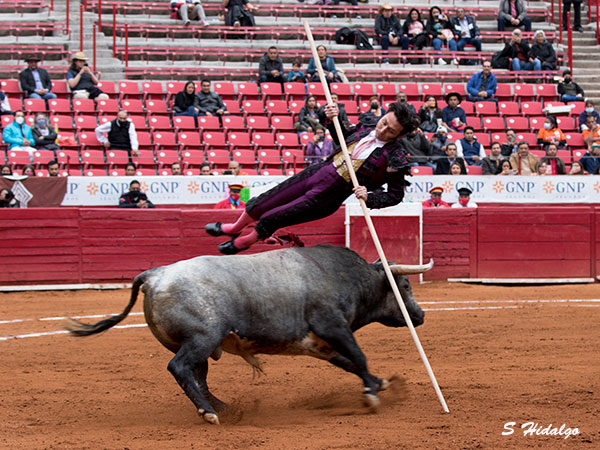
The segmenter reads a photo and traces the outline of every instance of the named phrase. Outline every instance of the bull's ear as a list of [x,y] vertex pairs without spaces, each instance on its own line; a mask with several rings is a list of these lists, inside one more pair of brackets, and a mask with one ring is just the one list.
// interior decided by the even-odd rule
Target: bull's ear
[[403,265],[397,264],[390,266],[391,271],[396,275],[418,274],[423,273],[431,269],[434,263],[432,258],[428,264],[420,265]]
[[371,264],[377,264],[381,263],[381,259],[379,257],[378,259],[372,262]]

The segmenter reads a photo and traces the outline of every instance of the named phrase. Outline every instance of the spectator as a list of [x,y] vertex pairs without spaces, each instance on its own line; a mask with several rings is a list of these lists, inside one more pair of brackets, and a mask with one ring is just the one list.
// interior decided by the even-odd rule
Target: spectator
[[212,175],[211,166],[211,164],[210,163],[205,161],[206,162],[201,163],[200,166],[200,175],[205,176]]
[[[343,103],[339,103],[339,98],[337,93],[331,93],[331,97],[333,104],[337,105],[339,113],[338,115],[338,119],[343,126],[347,128],[351,126]],[[321,125],[326,126],[326,122],[325,107],[327,105],[323,105],[319,110],[318,114]]]
[[498,175],[504,176],[511,175],[515,175],[517,171],[513,169],[509,160],[507,159],[503,159],[500,164],[500,169],[498,173]]
[[201,91],[196,94],[196,101],[195,105],[199,112],[200,116],[206,115],[207,116],[221,116],[225,114],[227,109],[221,98],[217,93],[211,92],[211,82],[207,79],[201,80]]
[[405,103],[409,109],[413,114],[417,114],[415,108],[412,104],[407,102],[407,95],[404,91],[400,91],[396,94],[395,101],[401,103]]
[[515,131],[511,129],[507,129],[506,134],[505,132],[507,141],[502,145],[502,150],[501,152],[502,156],[507,158],[517,151],[518,144]]
[[40,59],[37,55],[30,55],[24,58],[24,59],[28,66],[28,67],[19,74],[19,80],[22,90],[24,91],[27,98],[42,99],[47,100],[57,98],[56,94],[51,92],[52,87],[52,83],[46,70],[38,67]]
[[171,164],[171,175],[174,176],[181,176],[182,174],[181,165],[180,163],[176,161]]
[[185,26],[190,25],[191,20],[198,20],[201,27],[208,26],[207,18],[200,2],[200,0],[171,0],[170,4],[172,11],[176,12],[178,18],[182,21]]
[[482,161],[482,175],[493,175],[498,173],[500,169],[500,165],[502,160],[501,149],[501,144],[498,142],[492,142],[490,148],[490,155],[483,158]]
[[72,63],[69,68],[66,75],[67,83],[73,94],[73,99],[85,99],[89,98],[94,100],[109,99],[108,95],[103,93],[97,86],[99,82],[98,79],[89,67],[86,61],[88,59],[83,52],[76,52],[72,59]]
[[294,128],[299,132],[303,132],[316,131],[318,127],[320,127],[318,111],[318,106],[316,96],[311,95],[306,98],[305,105],[301,109],[299,113],[299,120],[294,124]]
[[[431,149],[431,154],[432,162],[436,165],[439,159],[446,158],[446,148],[450,143],[447,136],[448,131],[446,127],[442,126],[439,126],[435,134],[433,134],[429,141]],[[455,147],[455,144],[451,144]]]
[[527,10],[523,0],[500,0],[498,11],[498,31],[505,31],[505,26],[524,27],[525,31],[531,31],[531,19],[527,17]]
[[584,170],[583,165],[578,161],[573,161],[569,172],[569,175],[587,175],[587,174]]
[[509,159],[511,167],[517,175],[531,175],[536,174],[539,161],[537,156],[529,152],[529,144],[526,142],[520,142],[518,145],[517,152],[512,154]]
[[429,192],[431,198],[423,202],[423,208],[439,208],[450,207],[450,205],[441,199],[444,190],[442,187],[433,187]]
[[227,171],[223,172],[226,174],[225,172],[231,172],[229,174],[237,176],[241,176],[248,175],[248,173],[244,171],[241,170],[241,166],[240,163],[232,159],[229,163]]
[[469,197],[472,195],[472,191],[465,187],[457,190],[459,195],[458,202],[453,204],[451,207],[454,208],[476,208],[479,206]]
[[13,172],[11,166],[8,164],[4,164],[0,166],[0,175],[3,176],[9,176],[13,175]]
[[24,164],[22,171],[22,175],[27,176],[34,176],[36,175],[34,166],[30,164],[26,164],[25,166]]
[[132,180],[130,184],[129,192],[122,194],[119,200],[119,208],[140,208],[144,209],[151,208],[155,208],[155,205],[148,199],[146,194],[140,191],[140,182],[136,180]]
[[565,164],[561,159],[557,157],[558,151],[558,147],[555,143],[550,143],[546,148],[546,156],[542,157],[539,164],[545,163],[549,169],[548,169],[548,174],[557,175],[562,175],[566,174],[566,169]]
[[591,150],[593,145],[600,144],[600,127],[594,117],[591,115],[587,117],[586,124],[587,129],[582,132],[582,137],[587,146],[588,150]]
[[272,82],[278,82],[282,84],[285,82],[283,64],[282,60],[279,56],[277,47],[271,46],[265,54],[261,58],[259,62],[259,83]]
[[[347,3],[349,3],[354,6],[357,6],[358,4],[358,0],[341,0],[343,1]],[[340,0],[332,0],[332,5],[339,5],[340,1]],[[361,18],[360,14],[357,14],[356,17],[357,19],[361,19]]]
[[[400,41],[403,50],[407,50],[411,44],[413,50],[422,50],[428,42],[428,38],[425,32],[425,27],[421,17],[420,13],[416,8],[412,8],[408,14],[402,28],[402,35]],[[415,62],[418,64],[422,64],[422,59],[418,58]]]
[[483,61],[482,71],[474,74],[467,83],[467,90],[469,94],[468,100],[472,102],[485,101],[492,101],[497,103],[497,99],[494,97],[497,89],[497,80],[495,76],[492,72],[492,68],[491,61]]
[[380,104],[377,96],[372,96],[369,100],[369,110],[363,113],[359,117],[359,122],[367,126],[373,126],[386,114],[386,110]]
[[229,194],[227,198],[219,202],[215,205],[214,209],[245,209],[246,204],[241,199],[241,190],[243,189],[243,185],[239,184],[229,184]]
[[[465,10],[462,6],[457,9],[457,17],[454,17],[451,22],[453,27],[454,40],[456,43],[456,50],[463,52],[466,45],[474,45],[477,52],[481,52],[482,48],[482,45],[480,37],[480,31],[477,25],[474,17],[465,15]],[[454,59],[453,58],[452,64],[458,65],[458,60]],[[451,40],[450,45],[452,50],[453,45]]]
[[56,160],[52,160],[47,163],[47,166],[48,176],[53,177],[58,177],[59,175],[59,164]]
[[600,167],[600,145],[593,145],[582,157],[579,162],[587,173],[592,174],[598,174]]
[[534,59],[531,54],[531,50],[527,41],[522,39],[522,30],[518,29],[513,30],[511,40],[507,42],[500,54],[501,57],[508,58],[512,58],[512,71],[520,71],[524,70],[529,71],[533,70],[536,71],[541,71],[541,63],[539,59]]
[[137,157],[139,153],[139,146],[135,126],[128,118],[128,112],[124,110],[119,111],[115,120],[103,124],[95,128],[96,136],[98,140],[106,149],[125,150],[128,152],[130,160],[132,155]]
[[434,172],[435,175],[445,175],[450,174],[450,169],[453,164],[458,163],[461,167],[461,172],[465,174],[467,173],[465,163],[463,158],[457,156],[457,147],[455,143],[449,142],[446,146],[445,153],[445,157],[438,159],[435,171]]
[[[326,79],[328,83],[333,82],[340,82],[341,80],[336,70],[335,63],[332,57],[327,55],[327,51],[324,45],[317,46],[317,51]],[[317,71],[316,64],[314,58],[311,58],[308,65],[307,70],[307,74],[310,75],[310,79],[314,81],[314,80],[319,81],[319,75]]]
[[556,116],[546,116],[544,123],[543,128],[538,131],[537,137],[537,141],[538,145],[544,146],[544,147],[551,143],[557,144],[559,148],[564,146],[566,143],[566,139],[562,131],[558,126]]
[[419,109],[418,115],[420,119],[420,124],[419,128],[423,131],[432,133],[437,132],[442,119],[441,111],[438,107],[436,98],[432,95],[427,95],[425,102]]
[[329,139],[326,139],[325,130],[322,126],[319,126],[316,131],[312,139],[308,144],[306,150],[306,158],[312,165],[326,159],[329,156],[334,153],[333,141]]
[[535,34],[535,42],[531,48],[531,56],[534,60],[538,60],[540,62],[542,71],[543,70],[551,71],[556,70],[556,62],[557,60],[555,51],[551,43],[547,41],[543,30],[537,30]]
[[188,81],[185,85],[184,89],[176,94],[173,106],[173,116],[189,116],[194,117],[196,125],[197,127],[197,117],[200,111],[196,103],[195,84],[193,81]]
[[[400,21],[397,16],[393,12],[393,8],[387,1],[384,4],[380,6],[378,11],[379,13],[375,21],[375,33],[383,51],[387,51],[390,46],[399,46],[402,33]],[[385,64],[389,63],[388,53],[384,53],[384,57],[382,61]]]
[[420,128],[415,128],[417,129],[407,134],[400,139],[400,145],[409,155],[409,166],[426,166],[435,168],[434,164],[430,162],[431,150],[429,143]]
[[429,16],[426,24],[425,31],[429,39],[432,43],[434,50],[439,52],[437,61],[439,65],[445,65],[448,63],[442,58],[441,49],[444,44],[449,47],[451,51],[457,51],[456,42],[453,38],[452,26],[446,14],[444,14],[438,6],[432,6],[429,11]]
[[259,9],[247,0],[223,0],[223,6],[227,11],[225,17],[225,26],[242,27],[255,27],[255,19],[252,13]]
[[10,104],[8,100],[8,96],[4,93],[5,92],[0,90],[0,116],[5,115],[12,115],[13,113],[11,110]]
[[36,149],[34,148],[35,144],[35,140],[33,136],[31,127],[25,123],[25,115],[23,111],[19,110],[14,112],[14,121],[5,127],[3,131],[3,138],[6,144],[8,144],[10,150],[19,151],[27,151],[31,156]]
[[20,204],[18,200],[16,200],[12,191],[6,188],[2,188],[0,191],[0,208],[20,208]]
[[297,60],[292,63],[292,69],[288,74],[288,82],[296,82],[305,83],[306,81],[306,77],[304,73],[300,70],[301,68],[301,63]]
[[543,176],[551,175],[550,170],[551,170],[547,163],[545,162],[540,161],[540,162],[537,169],[537,173],[536,173],[532,175]]
[[34,123],[32,130],[32,134],[36,144],[36,148],[40,150],[51,150],[55,152],[60,149],[56,142],[58,135],[56,129],[53,127],[45,113],[36,113]]
[[576,82],[572,81],[572,75],[569,69],[563,72],[563,81],[558,84],[557,89],[558,93],[561,97],[561,101],[565,103],[579,101],[587,101],[584,97],[584,91]]
[[449,175],[455,176],[458,175],[465,175],[468,173],[463,171],[462,167],[459,162],[455,161],[450,166],[450,170]]
[[485,149],[478,141],[477,143],[474,133],[474,128],[470,126],[464,127],[464,137],[456,142],[457,148],[457,155],[464,158],[468,165],[476,165],[480,166],[482,164],[481,160],[486,157]]
[[600,114],[594,109],[594,105],[593,101],[588,99],[585,104],[585,109],[579,116],[578,120],[581,131],[588,129],[586,124],[588,115],[594,117],[597,123],[600,123]]
[[581,0],[563,0],[563,9],[562,13],[563,17],[563,31],[567,31],[569,22],[567,14],[569,13],[571,8],[571,4],[573,4],[574,14],[574,24],[573,31],[583,32],[584,31],[581,24]]
[[130,162],[125,165],[125,173],[124,171],[125,176],[135,176],[136,174],[137,167],[135,166],[137,165],[132,162]]
[[456,92],[452,92],[445,95],[445,99],[447,106],[442,111],[442,125],[448,129],[451,129],[455,131],[461,130],[466,124],[466,112],[459,106],[462,101],[462,95]]

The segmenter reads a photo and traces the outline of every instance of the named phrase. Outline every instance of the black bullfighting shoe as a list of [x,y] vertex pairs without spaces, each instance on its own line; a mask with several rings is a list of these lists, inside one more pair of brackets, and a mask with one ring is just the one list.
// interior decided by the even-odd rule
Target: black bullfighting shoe
[[233,255],[238,253],[247,249],[247,248],[238,249],[238,248],[234,246],[234,242],[233,244],[234,239],[231,240],[220,244],[219,243],[218,248],[219,252],[225,255]]
[[209,235],[217,237],[225,234],[222,230],[220,221],[215,223],[210,223],[205,226],[205,230]]

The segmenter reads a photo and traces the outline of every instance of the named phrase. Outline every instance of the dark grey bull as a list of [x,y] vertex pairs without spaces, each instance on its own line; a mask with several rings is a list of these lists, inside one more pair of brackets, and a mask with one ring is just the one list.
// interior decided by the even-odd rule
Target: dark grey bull
[[[68,328],[75,336],[86,336],[105,331],[123,320],[134,306],[140,287],[145,294],[144,314],[150,329],[157,339],[175,355],[168,365],[168,369],[207,422],[219,423],[217,413],[226,405],[210,393],[207,384],[208,357],[218,360],[223,351],[239,355],[256,369],[261,370],[256,354],[308,355],[325,360],[360,377],[363,381],[366,404],[372,408],[379,404],[377,392],[386,388],[390,383],[369,373],[365,357],[352,333],[373,321],[392,327],[407,326],[380,263],[369,264],[353,251],[342,247],[317,246],[283,249],[258,254],[229,256],[203,256],[148,270],[134,278],[130,301],[123,312],[92,325],[72,321]],[[424,313],[414,299],[408,278],[402,274],[422,272],[431,268],[431,263],[426,266],[391,266],[413,324],[417,326],[423,323]]]

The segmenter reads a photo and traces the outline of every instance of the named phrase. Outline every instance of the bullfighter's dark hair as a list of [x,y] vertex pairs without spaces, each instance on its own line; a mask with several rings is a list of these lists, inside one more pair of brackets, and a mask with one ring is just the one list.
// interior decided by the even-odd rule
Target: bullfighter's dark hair
[[408,134],[417,129],[420,123],[419,117],[410,110],[407,103],[394,102],[389,105],[388,112],[392,112],[395,116],[396,119],[403,128],[403,131],[401,132],[399,137]]

